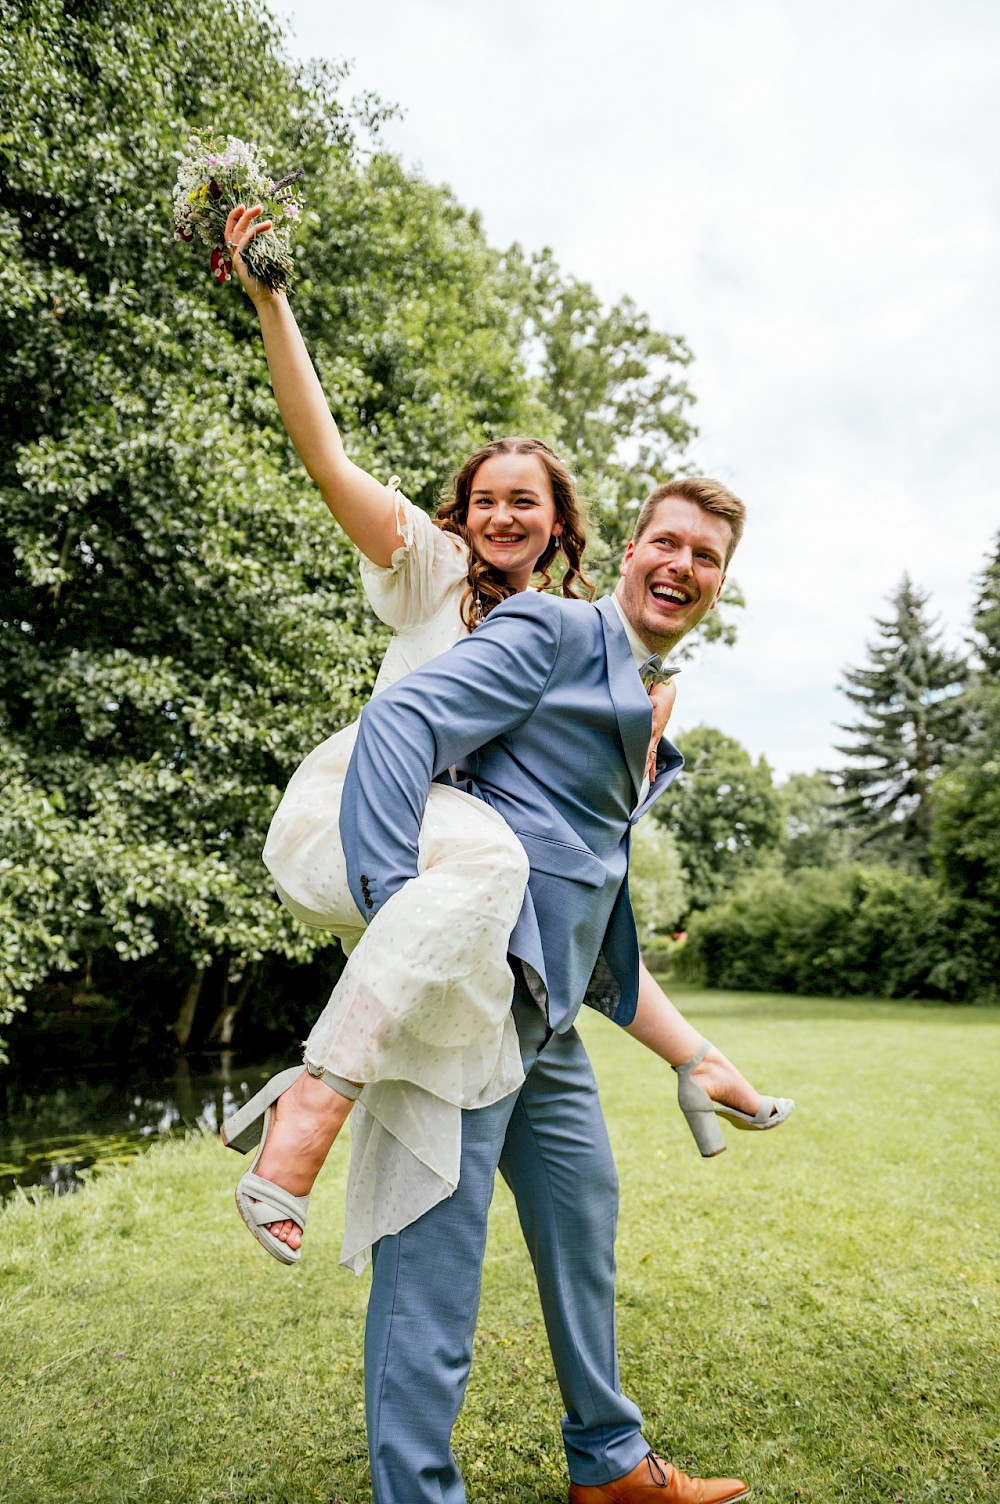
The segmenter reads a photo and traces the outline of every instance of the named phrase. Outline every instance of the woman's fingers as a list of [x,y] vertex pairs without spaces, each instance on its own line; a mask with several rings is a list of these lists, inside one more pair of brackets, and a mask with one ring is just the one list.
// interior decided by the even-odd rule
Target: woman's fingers
[[676,684],[671,681],[665,684],[657,684],[651,687],[649,691],[653,715],[651,740],[647,758],[646,774],[651,781],[655,776],[656,768],[656,750],[671,715],[676,697]]
[[[226,237],[228,242],[242,251],[256,235],[264,232],[272,227],[272,221],[259,218],[264,212],[261,205],[248,209],[238,205],[227,222]],[[240,216],[233,221],[236,214]]]
[[658,740],[662,736],[670,717],[676,697],[676,684],[671,681],[665,684],[657,684],[651,687],[649,693],[652,704],[653,718],[653,734],[654,740]]
[[225,242],[234,267],[245,291],[255,304],[274,296],[250,269],[243,255],[254,238],[272,228],[273,221],[261,218],[265,211],[261,205],[248,208],[240,203],[231,212],[227,218],[225,229]]

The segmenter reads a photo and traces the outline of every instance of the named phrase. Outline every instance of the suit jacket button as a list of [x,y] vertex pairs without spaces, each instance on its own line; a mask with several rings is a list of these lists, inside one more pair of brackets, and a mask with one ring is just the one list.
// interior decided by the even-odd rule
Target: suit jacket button
[[364,895],[364,902],[366,907],[370,909],[373,908],[373,902],[371,898],[367,892]]

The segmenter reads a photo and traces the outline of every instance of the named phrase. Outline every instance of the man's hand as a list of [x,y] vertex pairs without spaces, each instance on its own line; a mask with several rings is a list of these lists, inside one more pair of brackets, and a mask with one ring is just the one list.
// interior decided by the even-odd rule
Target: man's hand
[[652,704],[653,718],[651,741],[647,757],[646,774],[651,784],[656,774],[656,751],[670,718],[676,697],[676,683],[672,680],[667,683],[652,684],[648,692]]

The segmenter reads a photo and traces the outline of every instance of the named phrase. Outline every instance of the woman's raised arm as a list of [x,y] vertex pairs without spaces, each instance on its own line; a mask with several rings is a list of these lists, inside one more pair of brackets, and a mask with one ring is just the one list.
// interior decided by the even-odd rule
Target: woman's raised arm
[[376,565],[387,566],[402,541],[398,530],[395,504],[390,490],[346,457],[343,442],[284,291],[273,293],[249,271],[239,251],[258,233],[270,227],[271,222],[260,218],[262,209],[237,206],[228,217],[225,234],[227,244],[233,247],[233,262],[243,286],[258,314],[273,390],[287,431],[311,478],[315,481],[331,513],[358,548]]

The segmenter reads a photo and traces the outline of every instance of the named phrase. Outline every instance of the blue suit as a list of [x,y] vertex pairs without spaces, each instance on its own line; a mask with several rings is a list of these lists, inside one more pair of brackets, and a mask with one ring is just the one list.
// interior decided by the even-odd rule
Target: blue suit
[[646,1452],[638,1410],[620,1394],[614,1336],[614,1233],[617,1214],[617,1182],[590,1067],[572,1022],[585,999],[626,1025],[636,1012],[639,955],[627,884],[630,826],[678,773],[682,759],[669,742],[661,741],[653,786],[637,810],[651,728],[650,704],[613,602],[590,605],[525,592],[499,605],[473,635],[374,699],[364,712],[342,799],[341,831],[354,900],[369,917],[417,872],[419,830],[430,783],[456,764],[469,775],[469,788],[504,817],[528,852],[531,874],[509,951],[544,983],[547,1018],[535,1007],[518,966],[514,1006],[527,1078],[520,1094],[463,1117],[462,1179],[454,1196],[375,1249],[365,1360],[373,1489],[379,1504],[459,1504],[465,1495],[449,1442],[468,1374],[489,1203],[497,1166],[511,1184],[535,1267],[552,1351],[566,1409],[563,1430],[571,1477],[580,1484],[598,1484],[626,1473]]

